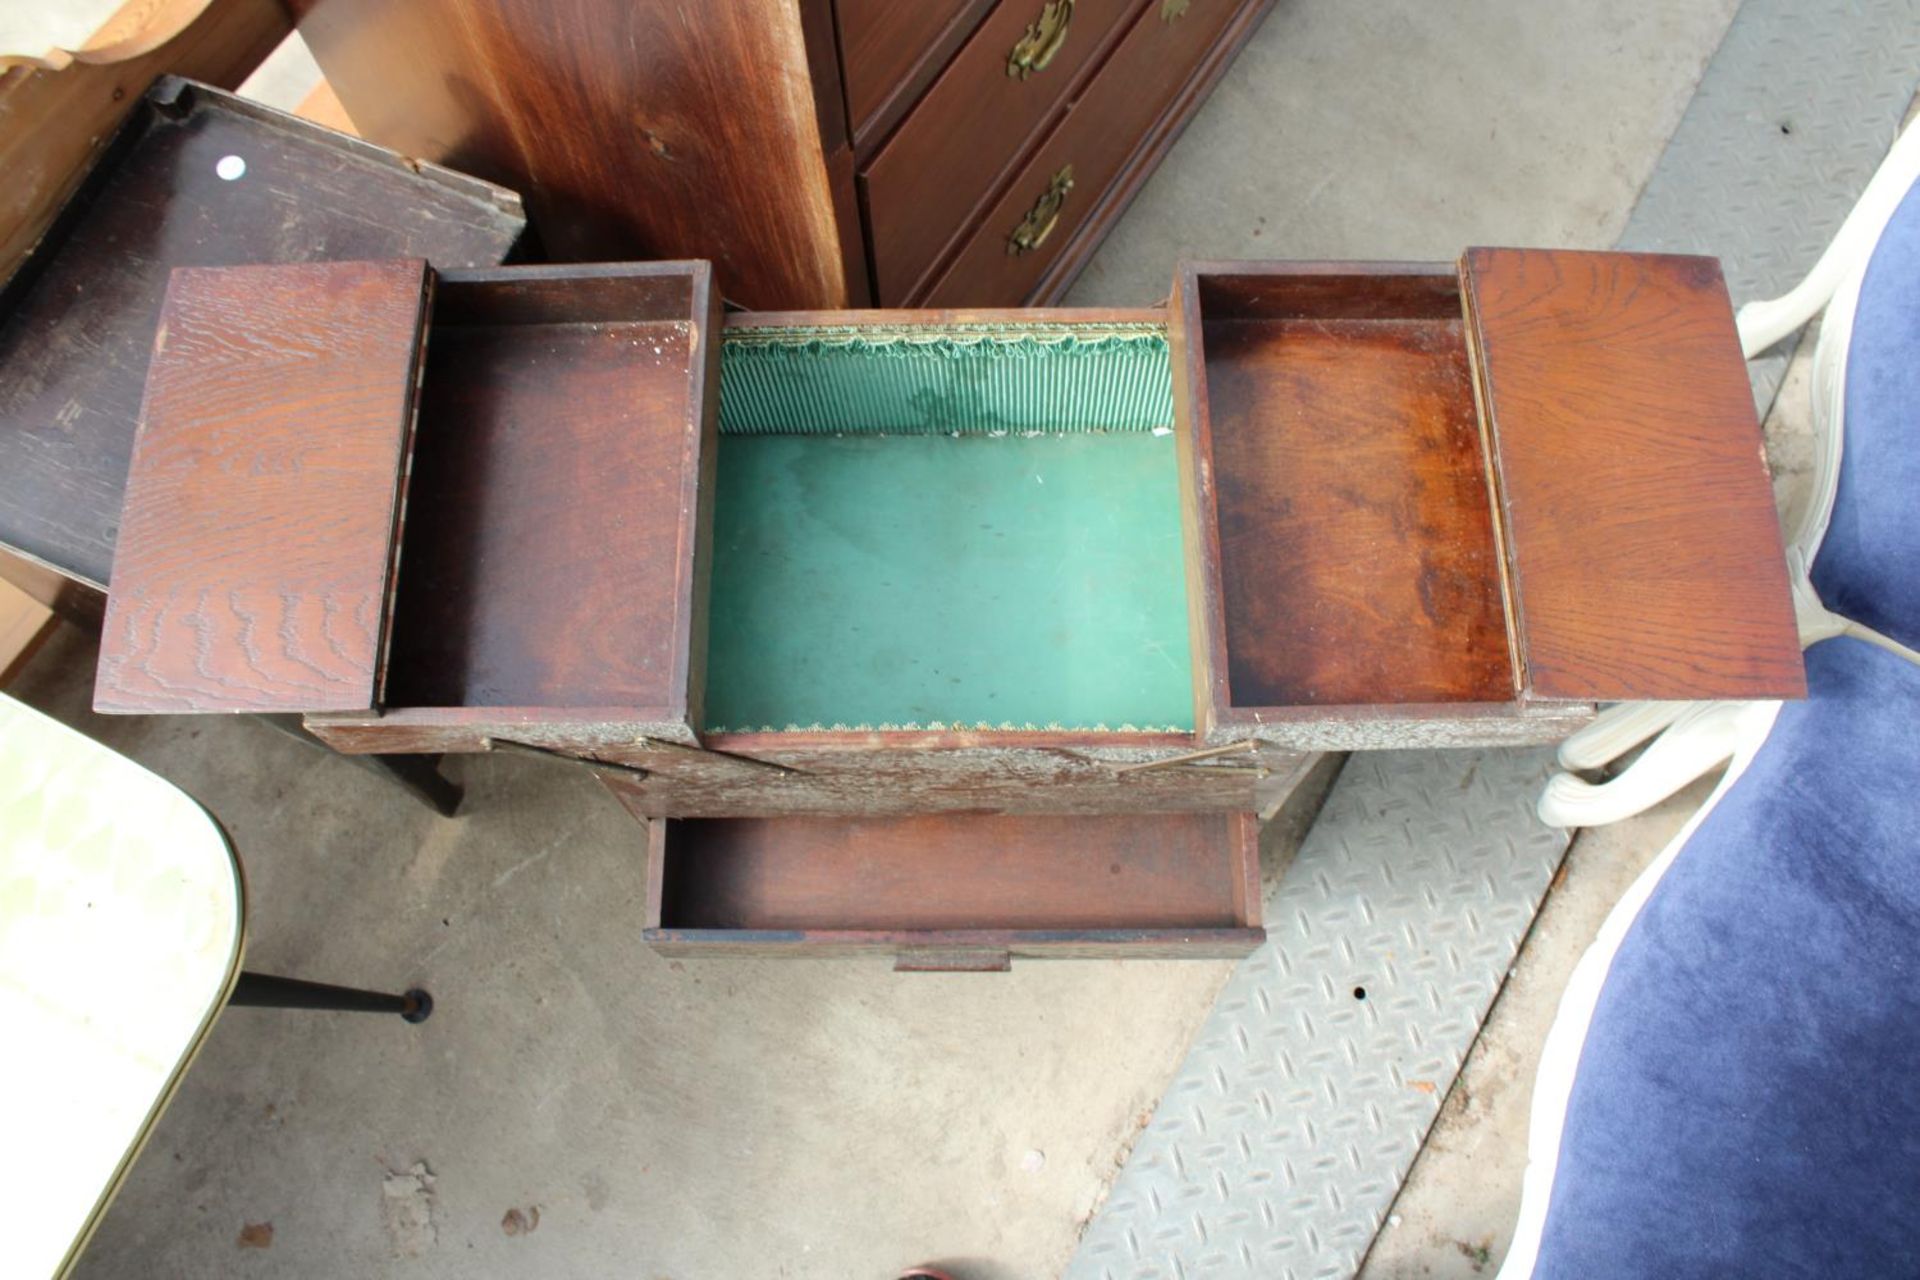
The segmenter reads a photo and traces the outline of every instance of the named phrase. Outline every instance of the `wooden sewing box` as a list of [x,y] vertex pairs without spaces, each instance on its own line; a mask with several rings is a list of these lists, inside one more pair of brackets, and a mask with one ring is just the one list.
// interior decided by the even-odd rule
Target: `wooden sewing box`
[[1477,248],[1449,264],[1183,263],[1163,309],[725,313],[704,261],[434,272],[418,260],[186,270],[174,273],[156,340],[109,596],[95,705],[112,713],[302,711],[312,732],[346,753],[527,751],[582,760],[649,829],[648,940],[669,953],[890,951],[904,968],[1003,968],[1013,954],[1236,955],[1261,941],[1258,826],[1321,750],[1552,742],[1586,721],[1601,700],[1796,697],[1803,677],[1764,452],[1720,269],[1710,258]]

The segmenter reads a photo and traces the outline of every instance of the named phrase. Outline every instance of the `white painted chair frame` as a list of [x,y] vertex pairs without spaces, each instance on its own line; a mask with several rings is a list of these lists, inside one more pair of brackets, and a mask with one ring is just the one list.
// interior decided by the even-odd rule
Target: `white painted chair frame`
[[[1800,285],[1779,298],[1746,304],[1736,317],[1744,354],[1750,359],[1785,339],[1826,309],[1812,365],[1813,497],[1787,537],[1787,559],[1802,647],[1842,634],[1861,638],[1920,665],[1920,653],[1826,609],[1809,580],[1810,567],[1831,520],[1843,443],[1847,354],[1862,276],[1887,222],[1920,174],[1920,121],[1905,128],[1821,258]],[[1537,805],[1541,818],[1550,825],[1572,828],[1609,824],[1647,809],[1760,741],[1772,723],[1773,715],[1756,716],[1745,709],[1753,704],[1717,702],[1635,702],[1613,705],[1562,744],[1557,757],[1563,770],[1550,778]],[[1570,771],[1598,769],[1647,740],[1654,739],[1638,759],[1612,779],[1594,784]]]
[[[1527,1163],[1515,1233],[1497,1280],[1526,1280],[1538,1260],[1576,1069],[1602,988],[1622,940],[1680,851],[1748,767],[1774,725],[1780,702],[1620,703],[1561,745],[1559,761],[1567,770],[1596,768],[1648,739],[1655,739],[1633,764],[1609,782],[1594,785],[1566,773],[1551,779],[1538,807],[1545,821],[1562,826],[1601,825],[1647,808],[1724,762],[1729,766],[1714,791],[1617,903],[1572,973],[1544,1045],[1530,1108]],[[1840,634],[1856,636],[1920,663],[1920,654],[1825,609],[1811,587],[1808,571],[1831,519],[1842,444],[1846,355],[1864,269],[1892,213],[1920,175],[1919,123],[1905,129],[1816,267],[1799,287],[1777,300],[1748,304],[1737,317],[1745,353],[1751,359],[1827,308],[1812,370],[1815,464],[1814,493],[1805,513],[1788,533],[1787,555],[1803,647]]]

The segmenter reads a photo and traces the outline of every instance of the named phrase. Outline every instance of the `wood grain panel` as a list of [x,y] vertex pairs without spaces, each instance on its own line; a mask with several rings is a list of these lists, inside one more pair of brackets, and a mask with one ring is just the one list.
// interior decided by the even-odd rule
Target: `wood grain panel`
[[393,706],[459,708],[479,719],[498,718],[497,708],[518,708],[531,720],[562,709],[609,708],[608,721],[673,723],[690,735],[690,707],[698,700],[697,653],[703,653],[698,563],[711,506],[712,435],[716,424],[718,306],[704,262],[447,273],[441,284],[423,391],[409,525],[399,577],[388,701]]
[[1506,530],[1517,630],[1529,694],[1542,699],[1685,699],[1803,696],[1804,675],[1764,450],[1722,274],[1712,258],[1474,248],[1463,261]]
[[[1157,4],[1141,14],[1066,116],[1013,177],[927,293],[924,305],[935,307],[983,306],[1032,297],[1054,262],[1072,244],[1113,183],[1126,173],[1130,159],[1211,52],[1215,41],[1242,10],[1243,0],[1194,0],[1185,15],[1170,23],[1162,20]],[[1074,186],[1051,233],[1039,247],[1021,254],[1009,253],[1009,238],[1063,168],[1072,165]]]
[[871,236],[876,290],[883,305],[909,298],[940,255],[967,226],[1032,140],[1051,122],[1057,108],[1119,34],[1124,22],[1141,8],[1141,0],[1077,0],[1064,44],[1048,66],[1022,79],[1007,76],[1008,54],[1038,10],[1037,0],[1009,0],[990,15],[942,73],[903,124],[863,171],[862,183],[872,220]]
[[370,708],[378,699],[390,567],[400,518],[428,276],[423,261],[180,270],[174,274],[163,307],[136,445],[98,668],[94,707],[107,712],[280,711]]
[[1506,702],[1515,695],[1500,592],[1500,576],[1456,282],[1450,274],[1293,269],[1276,264],[1257,274],[1234,274],[1228,266],[1198,277],[1229,703],[1240,708],[1377,703]]
[[[401,157],[210,88],[166,78],[150,90],[0,299],[0,507],[0,545],[26,553],[85,585],[104,590],[113,558],[128,466],[161,301],[173,267],[333,259],[350,261],[422,256],[438,267],[492,266],[512,254],[525,223],[512,192]],[[237,181],[220,178],[215,166],[231,154],[249,166]]]
[[697,257],[712,260],[724,295],[748,306],[840,306],[852,300],[841,229],[828,158],[845,129],[822,129],[803,5],[759,0],[703,0],[697,6],[638,0],[295,0],[299,29],[363,138],[507,184],[522,192],[550,255],[571,261]]
[[1055,257],[1027,297],[1028,305],[1052,305],[1063,297],[1168,152],[1176,142],[1272,8],[1275,0],[1244,0],[1176,94],[1146,132],[1121,171],[1087,213],[1074,239]]
[[[858,143],[898,118],[926,83],[994,5],[996,0],[835,0],[840,50],[849,117],[854,137]],[[1028,0],[1006,0],[1017,9]]]
[[283,41],[290,27],[281,0],[129,0],[82,52],[50,51],[43,58],[0,56],[0,172],[7,175],[0,211],[0,276],[11,272],[45,232],[62,205],[155,78],[170,73],[234,89]]
[[1089,745],[1052,749],[1010,745],[970,749],[892,748],[866,751],[828,748],[761,748],[749,755],[674,756],[658,750],[634,761],[646,776],[607,770],[602,781],[637,815],[652,817],[759,817],[785,815],[945,813],[1072,814],[1229,811],[1253,807],[1267,778],[1296,759],[1283,751],[1264,761],[1247,759],[1147,768],[1128,768],[1192,750],[1184,743],[1176,749],[1118,750]]
[[659,922],[663,928],[920,931],[1224,928],[1259,924],[1258,896],[1247,887],[1257,864],[1252,814],[1003,817],[1003,816],[711,820],[657,824],[655,833],[663,849]]

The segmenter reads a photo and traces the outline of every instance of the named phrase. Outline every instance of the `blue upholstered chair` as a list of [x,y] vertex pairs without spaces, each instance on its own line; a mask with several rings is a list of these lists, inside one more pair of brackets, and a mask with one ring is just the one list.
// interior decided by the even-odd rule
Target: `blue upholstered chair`
[[1813,508],[1789,535],[1810,691],[1804,703],[1619,707],[1561,753],[1568,766],[1592,766],[1658,733],[1642,758],[1611,783],[1556,777],[1541,805],[1549,820],[1580,826],[1642,808],[1726,759],[1732,762],[1713,796],[1621,901],[1575,973],[1546,1046],[1536,1088],[1523,1207],[1503,1276],[1920,1276],[1920,221],[1920,132],[1908,130],[1807,286],[1740,316],[1750,355],[1784,337],[1832,297],[1814,364],[1818,465]]

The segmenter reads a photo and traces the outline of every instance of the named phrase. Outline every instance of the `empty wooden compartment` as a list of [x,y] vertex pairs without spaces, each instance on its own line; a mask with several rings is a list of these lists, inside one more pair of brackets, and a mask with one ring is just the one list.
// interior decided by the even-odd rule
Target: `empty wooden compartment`
[[700,477],[709,467],[717,310],[705,263],[432,272],[417,262],[176,272],[169,289],[133,465],[119,561],[131,571],[111,596],[95,700],[102,710],[191,711],[306,709],[324,737],[376,725],[386,750],[516,738],[532,724],[591,739],[691,741],[698,712]]
[[1567,704],[1629,698],[1796,696],[1802,683],[1764,457],[1718,268],[1710,259],[1474,249],[1455,268],[1442,265],[1227,263],[1183,267],[1171,317],[1176,407],[1181,413],[1197,717],[1203,735],[1219,741],[1251,736],[1332,746],[1476,739],[1566,711]]
[[1257,820],[1249,813],[1143,815],[661,820],[650,824],[647,941],[665,954],[797,954],[896,953],[905,967],[999,968],[1012,955],[1096,955],[1238,956],[1261,942]]

